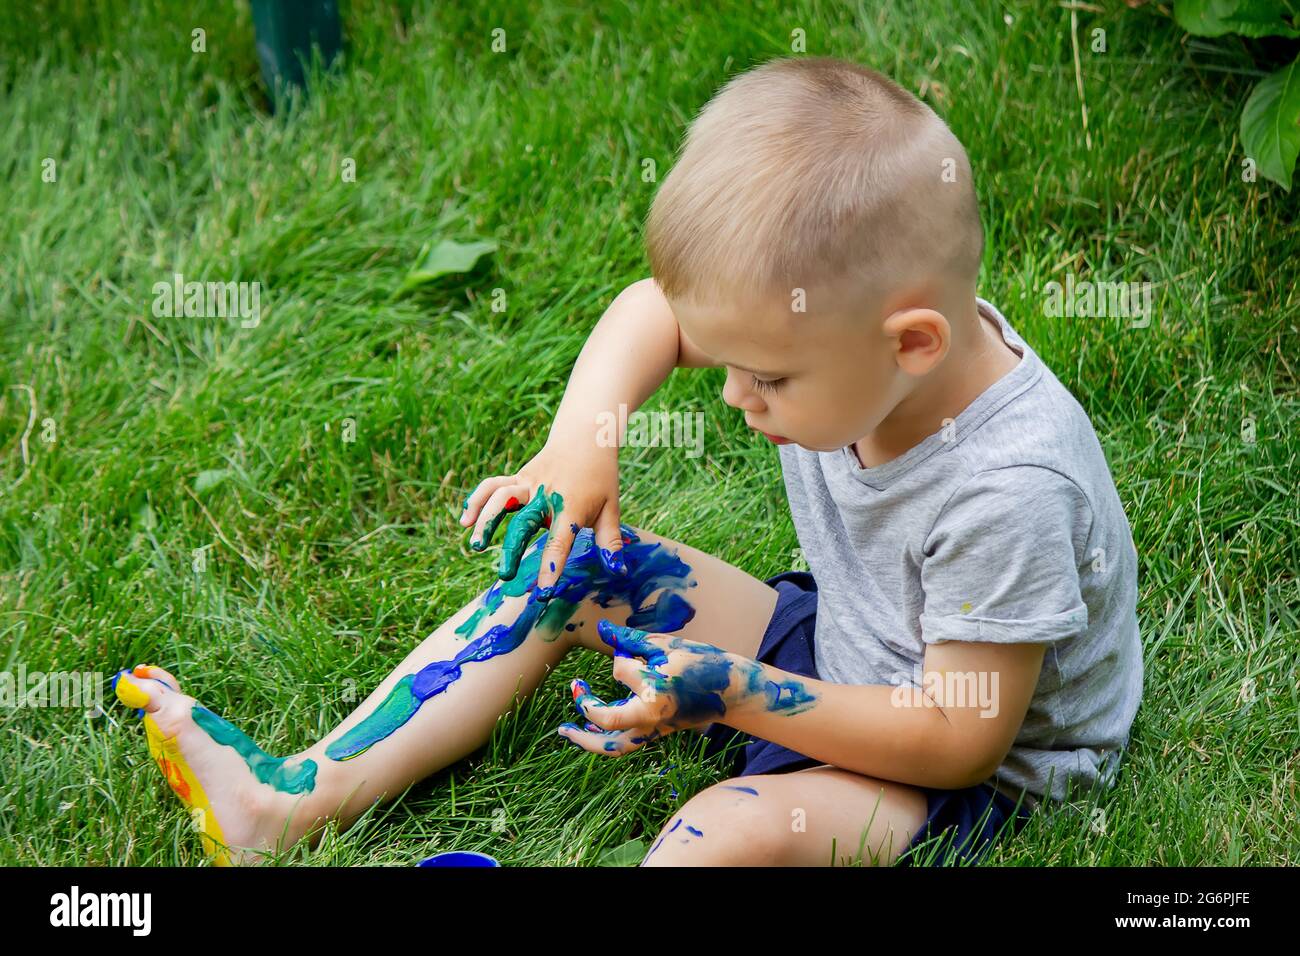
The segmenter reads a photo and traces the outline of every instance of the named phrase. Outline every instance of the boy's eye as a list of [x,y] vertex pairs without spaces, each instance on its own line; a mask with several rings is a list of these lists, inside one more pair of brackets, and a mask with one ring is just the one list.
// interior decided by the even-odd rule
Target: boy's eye
[[764,392],[768,392],[775,391],[785,380],[784,378],[769,380],[764,380],[760,379],[756,376],[751,375],[753,386],[757,391]]

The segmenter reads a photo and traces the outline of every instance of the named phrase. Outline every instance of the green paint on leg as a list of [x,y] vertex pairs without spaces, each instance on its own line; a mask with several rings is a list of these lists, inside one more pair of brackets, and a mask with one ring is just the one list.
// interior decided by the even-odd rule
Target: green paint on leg
[[553,598],[542,613],[535,628],[541,638],[548,643],[555,641],[564,625],[574,616],[580,605],[558,598]]
[[344,761],[360,755],[376,742],[389,736],[408,721],[419,709],[421,702],[410,690],[416,675],[407,675],[401,679],[377,709],[348,732],[326,748],[326,754],[330,759]]
[[454,629],[454,633],[467,639],[471,638],[483,618],[490,612],[488,607],[485,606],[478,609],[461,625]]
[[454,629],[454,633],[468,639],[472,638],[482,620],[487,616],[496,612],[502,605],[505,596],[520,596],[526,593],[529,582],[536,578],[536,567],[541,562],[539,557],[536,561],[529,562],[527,558],[524,565],[533,567],[532,578],[524,574],[517,574],[515,578],[506,582],[499,582],[486,593],[480,607],[461,625]]
[[195,704],[192,709],[192,716],[196,724],[208,734],[216,743],[233,748],[239,753],[257,780],[285,793],[298,794],[314,790],[317,765],[313,760],[306,760],[291,769],[285,765],[288,758],[276,758],[265,753],[245,734],[232,724],[201,705]]

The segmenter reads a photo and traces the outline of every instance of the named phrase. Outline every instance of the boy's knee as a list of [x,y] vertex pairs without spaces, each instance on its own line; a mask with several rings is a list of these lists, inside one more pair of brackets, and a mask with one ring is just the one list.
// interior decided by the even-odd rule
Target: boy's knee
[[701,792],[684,806],[661,833],[662,841],[647,857],[646,865],[780,865],[797,833],[789,815],[772,799],[745,793],[733,788],[746,785],[742,779],[737,781],[724,781]]

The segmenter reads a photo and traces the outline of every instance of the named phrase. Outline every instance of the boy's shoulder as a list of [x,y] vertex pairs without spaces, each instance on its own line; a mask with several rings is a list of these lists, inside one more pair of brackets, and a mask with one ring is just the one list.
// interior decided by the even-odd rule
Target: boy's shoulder
[[[999,383],[1007,394],[952,435],[951,460],[943,464],[944,470],[971,478],[982,473],[1019,468],[1018,475],[1030,475],[1041,469],[1075,485],[1092,506],[1114,486],[1105,455],[1091,420],[1081,404],[997,309],[981,299],[980,306],[1000,322],[1006,342],[1022,354],[1022,362]],[[973,406],[957,417],[960,424],[968,411],[977,410]]]

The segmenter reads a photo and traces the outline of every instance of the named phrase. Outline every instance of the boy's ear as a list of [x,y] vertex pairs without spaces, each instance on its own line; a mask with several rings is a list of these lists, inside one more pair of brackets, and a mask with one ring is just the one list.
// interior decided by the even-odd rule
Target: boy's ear
[[882,331],[893,343],[895,358],[900,370],[915,376],[925,375],[939,364],[946,355],[951,339],[951,328],[945,316],[931,309],[919,308],[906,308],[894,312],[883,322]]

